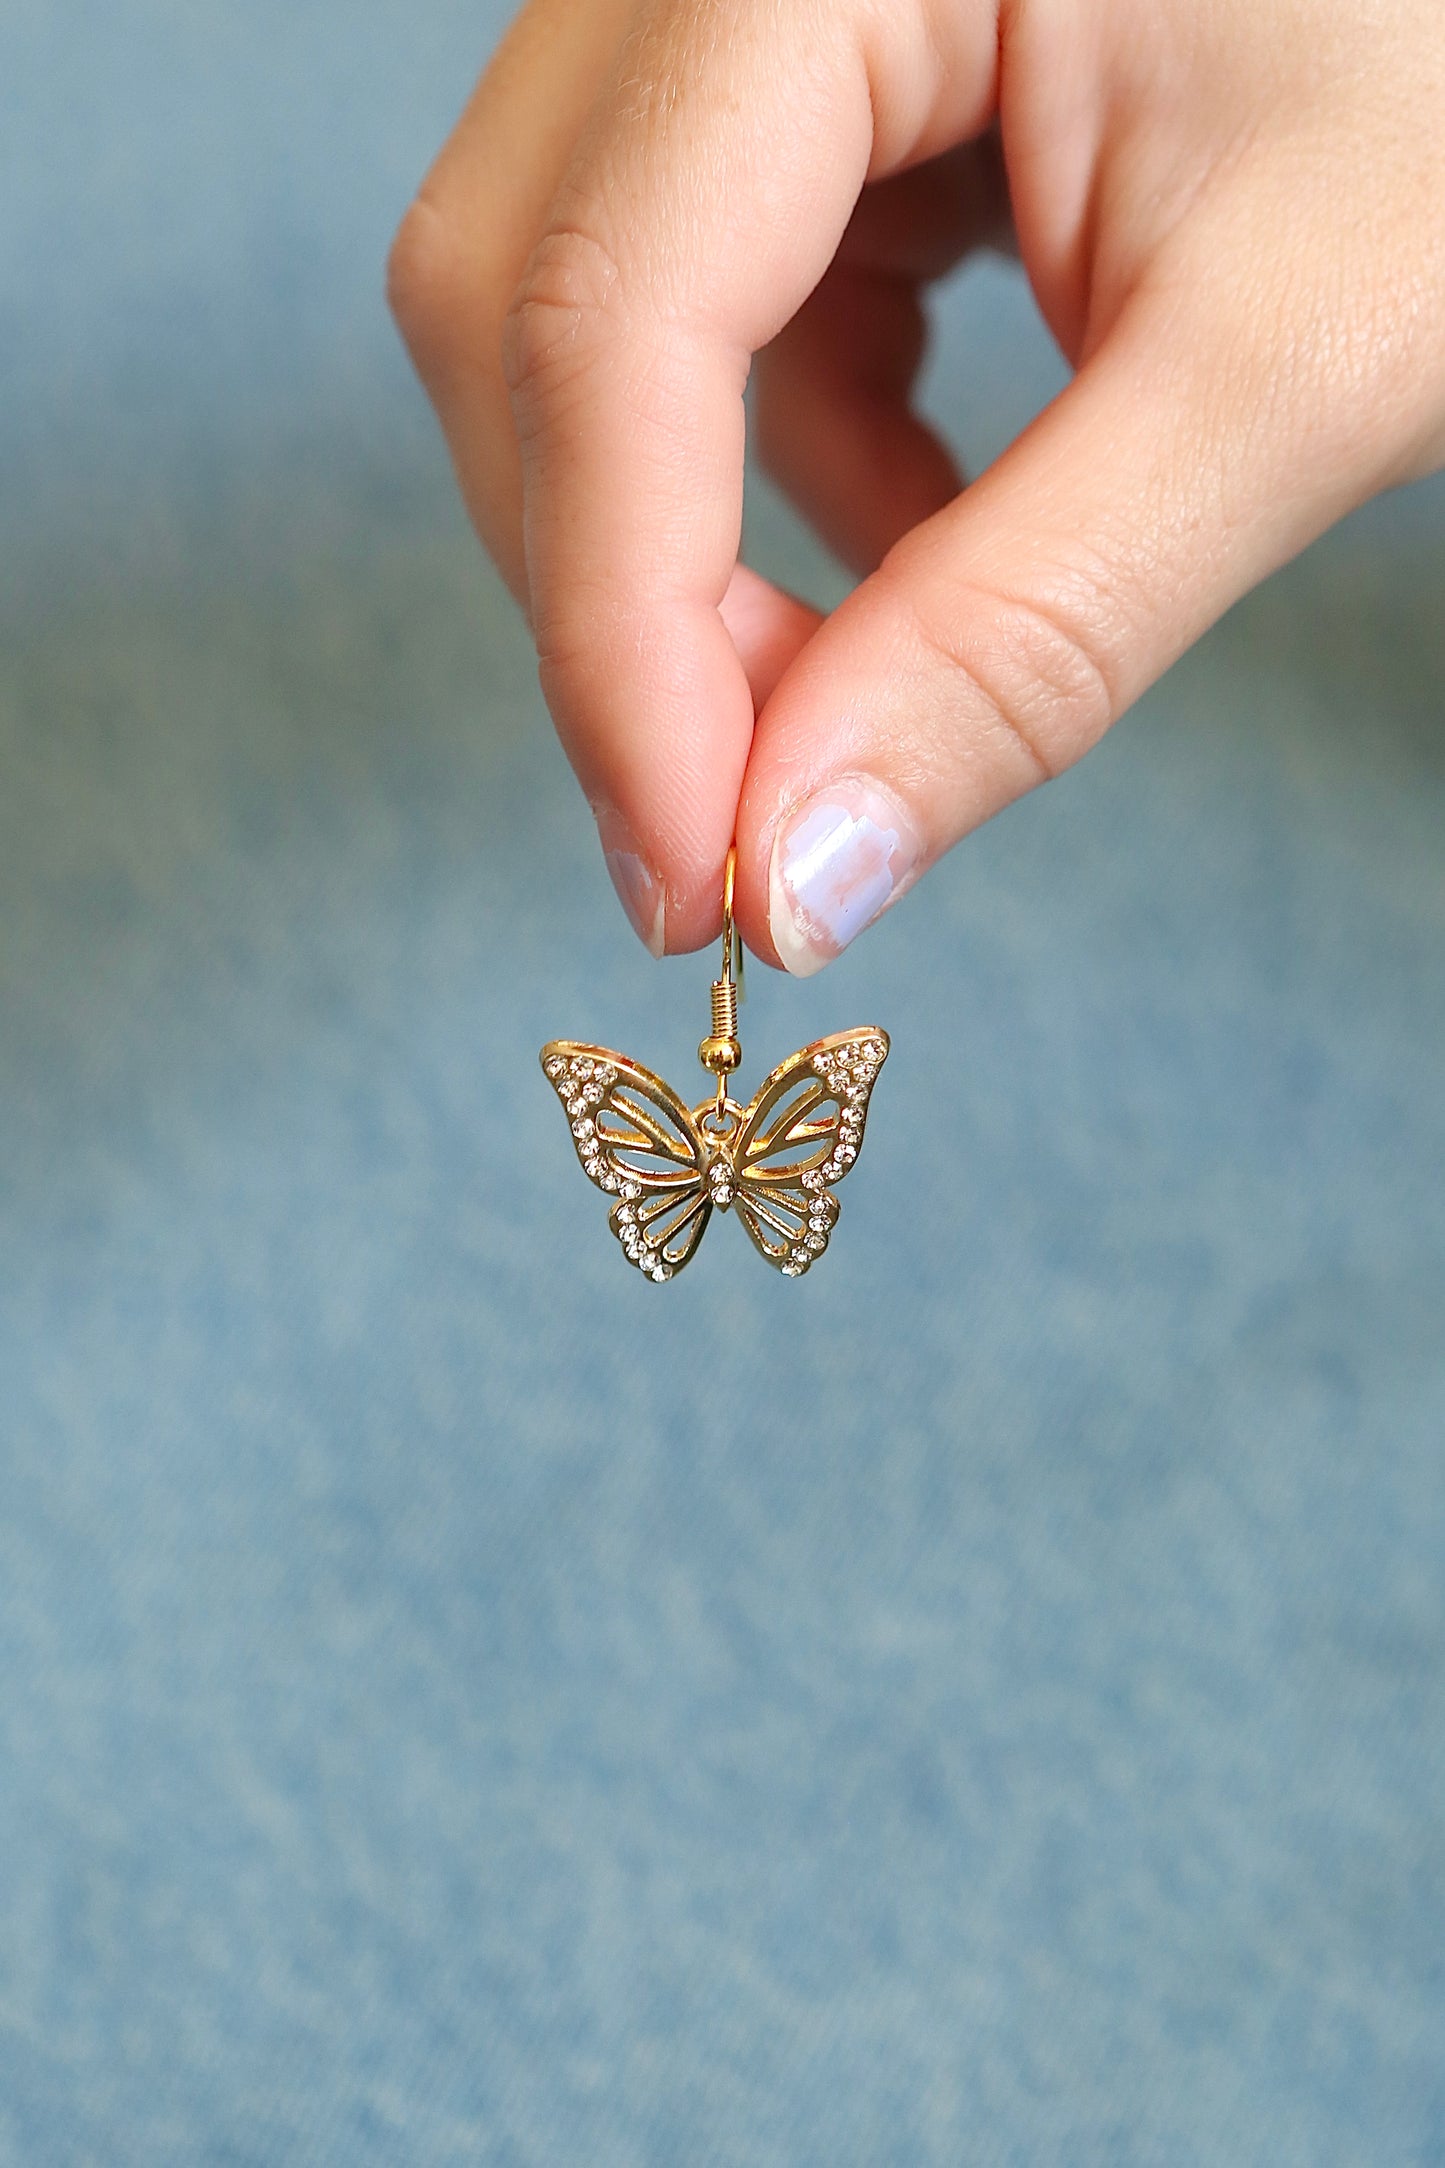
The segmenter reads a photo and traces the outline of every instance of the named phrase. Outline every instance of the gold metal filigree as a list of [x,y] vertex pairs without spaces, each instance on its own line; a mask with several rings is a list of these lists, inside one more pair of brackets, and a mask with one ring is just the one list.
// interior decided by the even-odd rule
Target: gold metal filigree
[[635,1061],[605,1048],[563,1040],[550,1042],[540,1053],[543,1070],[567,1113],[579,1162],[595,1186],[614,1197],[608,1223],[630,1261],[654,1282],[669,1279],[693,1258],[714,1208],[736,1211],[759,1254],[788,1277],[801,1277],[826,1250],[840,1211],[833,1188],[849,1172],[861,1147],[872,1089],[889,1049],[888,1034],[872,1026],[841,1032],[813,1043],[775,1067],[746,1108],[730,1098],[726,1082],[742,1062],[736,1015],[742,991],[742,952],[733,917],[735,850],[729,850],[724,881],[722,974],[711,987],[711,1026],[698,1058],[715,1079],[714,1096],[690,1110],[664,1080]]

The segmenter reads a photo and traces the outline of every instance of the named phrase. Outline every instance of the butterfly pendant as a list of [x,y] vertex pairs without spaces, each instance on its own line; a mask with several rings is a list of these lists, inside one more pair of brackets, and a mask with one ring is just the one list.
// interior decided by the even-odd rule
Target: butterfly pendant
[[[665,1081],[645,1067],[609,1049],[562,1040],[542,1049],[541,1064],[568,1116],[577,1157],[593,1185],[615,1197],[608,1223],[629,1260],[652,1281],[667,1281],[694,1257],[714,1209],[736,1212],[759,1254],[787,1277],[800,1277],[824,1254],[840,1211],[834,1188],[848,1174],[861,1148],[871,1093],[890,1046],[884,1031],[863,1027],[821,1039],[775,1067],[745,1109],[727,1096],[720,1067],[716,1095],[691,1111]],[[715,1032],[699,1051],[709,1067],[708,1048],[740,1050],[735,1036]],[[730,967],[714,988],[714,1022],[719,1020],[718,992],[730,985]]]
[[736,1211],[759,1254],[787,1277],[800,1277],[826,1250],[840,1211],[834,1190],[859,1156],[873,1087],[890,1048],[887,1034],[876,1028],[854,1029],[817,1041],[774,1068],[746,1108],[729,1097],[726,1080],[743,1059],[736,1021],[742,992],[742,950],[732,917],[736,848],[727,854],[724,876],[722,971],[711,990],[711,1031],[699,1046],[699,1059],[715,1080],[715,1096],[691,1110],[663,1079],[627,1057],[601,1047],[558,1039],[542,1048],[541,1064],[567,1115],[578,1159],[593,1185],[615,1198],[608,1223],[630,1262],[656,1283],[670,1279],[694,1257],[713,1210]]

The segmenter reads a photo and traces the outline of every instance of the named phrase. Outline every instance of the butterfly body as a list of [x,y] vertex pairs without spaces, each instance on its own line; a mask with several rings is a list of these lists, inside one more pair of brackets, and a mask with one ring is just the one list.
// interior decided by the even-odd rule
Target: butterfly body
[[824,1253],[840,1210],[833,1189],[852,1167],[861,1145],[871,1091],[890,1047],[886,1032],[866,1027],[833,1035],[799,1051],[772,1071],[746,1108],[720,1093],[691,1110],[658,1075],[608,1048],[554,1040],[541,1050],[542,1068],[567,1113],[579,1162],[596,1187],[615,1198],[608,1223],[630,1261],[654,1282],[669,1279],[694,1256],[713,1210],[736,1213],[758,1252],[786,1277],[800,1277]]

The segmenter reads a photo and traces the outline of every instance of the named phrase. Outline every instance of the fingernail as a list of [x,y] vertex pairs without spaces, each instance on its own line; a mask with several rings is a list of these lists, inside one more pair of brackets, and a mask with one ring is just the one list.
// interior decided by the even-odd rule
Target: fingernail
[[607,869],[630,923],[644,945],[655,958],[663,957],[665,942],[665,889],[644,859],[628,826],[614,810],[604,806],[595,809]]
[[786,815],[775,834],[770,871],[769,927],[780,960],[792,975],[809,976],[837,957],[861,931],[876,920],[909,886],[921,860],[921,839],[903,806],[870,777],[850,776],[831,782]]

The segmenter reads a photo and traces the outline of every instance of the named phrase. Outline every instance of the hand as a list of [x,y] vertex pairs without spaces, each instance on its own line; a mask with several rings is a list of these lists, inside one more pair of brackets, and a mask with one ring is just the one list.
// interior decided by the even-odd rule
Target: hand
[[[1445,464],[1445,10],[1429,0],[550,0],[529,0],[399,233],[390,267],[394,307],[441,416],[477,528],[531,618],[545,691],[635,926],[655,952],[695,948],[717,931],[722,858],[737,829],[739,924],[753,949],[800,972],[818,968],[976,824],[1072,762],[1242,592],[1370,494]],[[1070,386],[970,488],[908,405],[923,342],[925,284],[999,231],[1009,213],[1039,307],[1076,372]],[[827,621],[739,565],[745,387],[755,356],[761,455],[823,535],[865,577]]]

